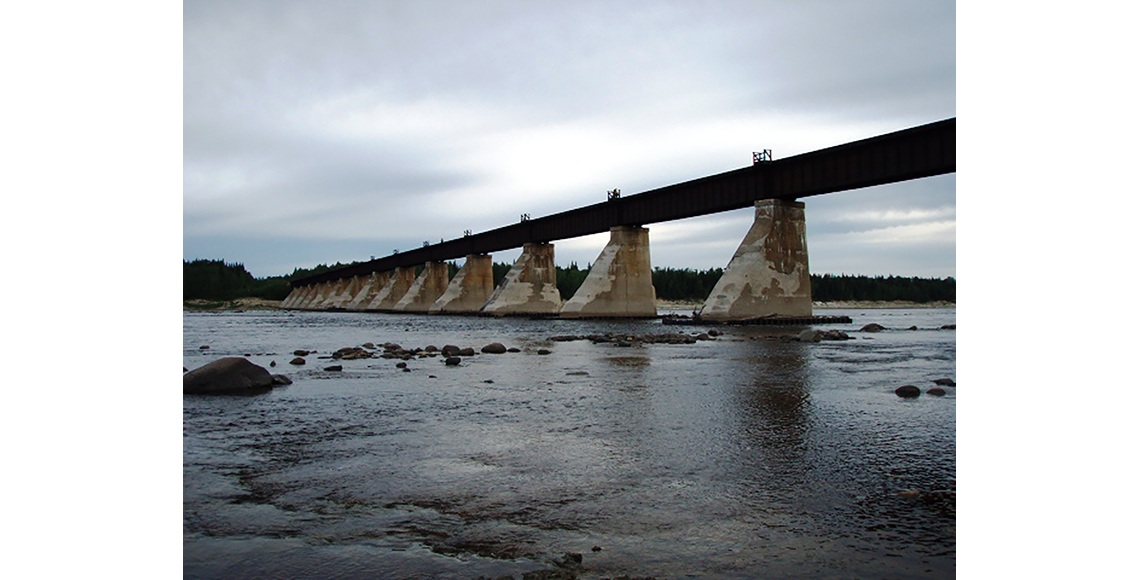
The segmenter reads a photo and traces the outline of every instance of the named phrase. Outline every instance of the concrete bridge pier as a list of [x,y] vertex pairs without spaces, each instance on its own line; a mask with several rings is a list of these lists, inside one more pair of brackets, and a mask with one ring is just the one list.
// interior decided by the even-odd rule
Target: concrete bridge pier
[[585,280],[571,299],[561,308],[560,316],[567,318],[590,317],[656,317],[656,297],[653,285],[649,246],[648,229],[640,226],[617,226],[610,229],[610,239],[591,268]]
[[414,267],[397,267],[391,273],[387,282],[381,290],[377,292],[372,301],[366,306],[364,310],[390,310],[398,303],[411,287],[416,278]]
[[463,266],[452,280],[445,291],[429,308],[430,313],[476,313],[487,303],[494,291],[492,261],[491,255],[486,254],[468,254]]
[[427,312],[434,303],[444,292],[448,286],[448,265],[444,262],[426,262],[422,271],[401,299],[393,306],[393,310],[403,312]]
[[342,279],[335,283],[334,290],[331,295],[326,301],[324,305],[325,308],[338,308],[343,309],[353,298],[360,289],[366,279],[361,276],[354,276],[354,277]]
[[291,309],[303,293],[306,287],[296,287],[291,289],[290,293],[281,301],[281,308],[286,309]]
[[328,302],[332,296],[336,289],[336,282],[332,281],[322,284],[318,293],[309,307],[314,310],[321,310],[325,309]]
[[556,274],[554,262],[554,245],[548,242],[529,242],[524,244],[522,253],[480,312],[496,316],[513,315],[528,315],[557,314],[563,305],[556,283]]
[[733,256],[724,273],[710,294],[699,313],[700,318],[715,320],[740,320],[773,315],[784,316],[812,316],[812,304],[804,209],[804,203],[774,199],[756,201],[754,223]]
[[379,273],[373,272],[367,278],[362,286],[356,294],[344,307],[349,310],[364,310],[367,306],[374,299],[376,295],[386,284],[391,276],[390,272]]
[[304,303],[301,307],[302,309],[313,310],[318,310],[327,298],[332,289],[332,282],[324,282],[326,283],[316,285],[316,290],[311,296],[309,300]]
[[300,288],[300,294],[294,302],[291,307],[295,309],[305,309],[307,304],[312,300],[319,288],[319,285],[308,285]]

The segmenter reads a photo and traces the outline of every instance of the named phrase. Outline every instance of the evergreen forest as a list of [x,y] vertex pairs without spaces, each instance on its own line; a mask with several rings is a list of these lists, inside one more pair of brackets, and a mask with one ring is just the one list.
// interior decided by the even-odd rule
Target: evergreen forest
[[[290,281],[352,264],[319,265],[310,269],[296,269],[289,275],[254,278],[241,263],[227,263],[222,260],[204,260],[184,261],[183,278],[183,300],[202,299],[216,301],[227,301],[248,297],[282,301],[291,292]],[[922,303],[934,301],[956,302],[955,278],[925,278],[892,276],[824,275],[811,274],[812,300],[820,302],[847,301],[908,301]],[[652,275],[657,297],[664,300],[700,302],[707,297],[723,273],[722,267],[703,270],[664,268],[655,268]],[[556,266],[556,284],[563,299],[568,301],[586,278],[590,265],[580,269],[575,262],[566,267]],[[494,263],[492,267],[494,281],[497,286],[512,266],[507,263]],[[449,264],[449,274],[454,277],[459,267],[454,262]]]

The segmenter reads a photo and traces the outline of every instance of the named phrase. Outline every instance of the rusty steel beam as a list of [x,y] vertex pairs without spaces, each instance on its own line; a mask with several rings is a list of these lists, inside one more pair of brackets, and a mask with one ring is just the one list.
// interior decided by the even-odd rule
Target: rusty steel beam
[[758,200],[776,198],[790,200],[955,172],[955,117],[945,120],[853,142],[701,178],[595,204],[439,243],[292,281],[295,287],[422,264],[431,261],[443,261],[520,247],[527,242],[548,242],[604,232],[615,226],[640,226],[750,207]]

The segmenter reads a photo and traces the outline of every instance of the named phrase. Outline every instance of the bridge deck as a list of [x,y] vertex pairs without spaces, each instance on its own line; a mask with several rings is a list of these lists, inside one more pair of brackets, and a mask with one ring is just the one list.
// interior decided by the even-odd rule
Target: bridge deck
[[528,242],[548,242],[604,232],[615,226],[636,226],[700,216],[748,207],[763,199],[795,199],[955,172],[956,118],[937,122],[672,185],[575,209],[325,272],[291,282],[294,287],[303,286],[437,261],[456,259],[472,254],[489,253],[519,247]]

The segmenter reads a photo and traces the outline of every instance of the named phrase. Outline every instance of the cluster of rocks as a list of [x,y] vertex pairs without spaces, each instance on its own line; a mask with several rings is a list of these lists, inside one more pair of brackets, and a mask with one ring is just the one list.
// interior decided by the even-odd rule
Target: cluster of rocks
[[[407,348],[395,343],[387,343],[377,346],[372,343],[365,343],[360,346],[346,347],[339,349],[328,356],[319,357],[340,360],[354,360],[375,358],[394,359],[405,361],[421,358],[443,357],[445,365],[452,366],[459,365],[463,357],[471,357],[477,354],[474,347],[460,347],[449,343],[441,348],[434,345]],[[497,354],[522,352],[518,347],[508,347],[498,342],[492,342],[482,347],[479,352],[487,354]],[[296,365],[306,364],[304,357],[314,353],[304,350],[298,350],[293,353],[296,357],[290,363]],[[327,371],[342,370],[343,366],[336,365],[323,369]],[[552,352],[548,349],[538,349],[537,354],[546,355]],[[399,363],[397,367],[410,372],[405,363]]]
[[695,333],[689,335],[677,333],[647,334],[628,334],[608,332],[604,334],[578,335],[561,335],[549,337],[548,340],[555,342],[565,342],[581,340],[588,340],[595,344],[609,343],[618,346],[630,346],[638,344],[691,344],[701,341],[713,340],[720,335],[719,331],[712,329],[707,332]]
[[[944,387],[955,387],[956,383],[952,379],[946,378],[942,378],[932,381],[937,385],[926,390],[926,394],[934,396],[945,396],[947,392]],[[905,385],[895,389],[895,394],[902,398],[917,398],[922,394],[922,390],[918,386],[912,385]]]
[[[885,327],[876,323],[871,323],[864,326],[859,330],[862,332],[871,332],[869,333],[881,332],[888,329]],[[947,325],[943,325],[938,328],[941,330],[956,330],[956,324],[949,324]],[[905,329],[908,330],[915,331],[920,329],[916,326],[913,325]]]

